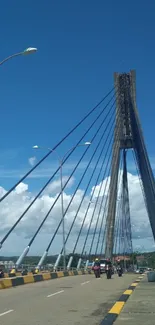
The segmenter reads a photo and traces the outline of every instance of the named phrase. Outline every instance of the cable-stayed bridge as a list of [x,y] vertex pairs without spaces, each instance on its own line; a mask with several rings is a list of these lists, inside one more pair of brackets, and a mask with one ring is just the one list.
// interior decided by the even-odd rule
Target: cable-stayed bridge
[[[36,225],[36,228],[16,262],[17,271],[24,262],[27,255],[31,253],[31,249],[46,224],[49,228],[50,238],[49,242],[43,242],[42,256],[35,270],[39,271],[46,262],[47,256],[52,254],[55,241],[59,238],[59,248],[54,266],[55,272],[61,265],[65,271],[71,269],[74,257],[78,252],[77,270],[83,268],[87,269],[89,262],[93,261],[95,257],[112,259],[123,255],[131,257],[133,253],[132,230],[132,225],[130,213],[130,198],[128,176],[128,156],[133,156],[145,205],[153,235],[155,239],[155,182],[148,156],[136,104],[135,70],[128,73],[115,73],[115,85],[93,109],[86,114],[53,148],[45,148],[38,145],[34,146],[34,150],[48,149],[46,155],[30,170],[7,192],[1,195],[0,202],[2,208],[9,204],[9,199],[17,188],[23,182],[49,158],[58,157],[59,165],[53,172],[48,180],[40,190],[29,201],[25,209],[19,215],[17,210],[16,220],[10,228],[6,227],[6,231],[0,239],[0,246],[2,250],[8,239],[24,220],[28,220],[30,212],[52,182],[59,181],[59,189],[53,198],[50,206],[45,207],[46,212]],[[76,152],[76,161],[67,177],[64,173],[68,165]],[[71,148],[64,152],[63,148],[67,146],[67,142],[70,138],[75,140]],[[75,178],[75,183],[67,196],[68,188]],[[66,258],[68,247],[71,253],[69,259]],[[50,225],[49,220],[54,220],[54,227]],[[61,294],[64,290],[56,290]],[[114,290],[119,288],[117,283]],[[77,297],[81,294],[77,291]],[[95,282],[93,286],[95,291]]]

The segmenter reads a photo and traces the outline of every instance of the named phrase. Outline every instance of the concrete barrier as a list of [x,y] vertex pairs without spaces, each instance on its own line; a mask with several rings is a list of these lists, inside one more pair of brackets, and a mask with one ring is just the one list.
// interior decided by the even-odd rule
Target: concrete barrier
[[0,289],[6,289],[12,287],[12,282],[10,278],[5,278],[1,280],[0,281]]
[[155,282],[155,272],[153,271],[151,271],[147,273],[148,282]]
[[32,275],[28,275],[23,277],[24,280],[24,284],[27,284],[35,282],[34,281],[34,276]]
[[90,271],[64,271],[66,272],[61,271],[60,272],[38,273],[40,274],[33,275],[29,274],[24,276],[12,277],[11,277],[0,279],[0,289],[5,289],[22,285],[26,284],[35,283],[42,281],[50,280],[59,278],[63,277],[80,275],[89,274],[93,273]]

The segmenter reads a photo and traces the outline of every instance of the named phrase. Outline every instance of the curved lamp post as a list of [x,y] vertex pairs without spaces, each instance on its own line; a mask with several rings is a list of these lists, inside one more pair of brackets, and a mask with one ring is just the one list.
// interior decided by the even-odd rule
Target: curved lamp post
[[0,62],[0,65],[4,64],[5,62],[15,57],[23,55],[28,55],[36,52],[37,50],[37,48],[31,47],[27,48],[24,50],[25,51],[19,52],[9,56]]

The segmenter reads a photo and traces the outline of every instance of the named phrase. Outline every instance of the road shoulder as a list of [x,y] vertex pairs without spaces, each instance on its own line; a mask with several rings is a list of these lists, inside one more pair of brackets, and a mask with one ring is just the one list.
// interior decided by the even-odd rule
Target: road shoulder
[[[122,316],[122,310],[124,313],[124,309],[128,300],[133,294],[134,290],[138,287],[140,283],[143,279],[145,275],[146,274],[144,274],[140,276],[127,288],[126,289],[112,307],[104,318],[101,323],[101,325],[110,325],[115,324],[120,325],[123,323],[119,323],[120,318],[118,317],[121,313]],[[130,323],[125,323],[128,325],[130,324],[131,325],[131,320],[130,318]],[[138,325],[137,323],[134,324]],[[123,320],[124,322],[124,317]]]

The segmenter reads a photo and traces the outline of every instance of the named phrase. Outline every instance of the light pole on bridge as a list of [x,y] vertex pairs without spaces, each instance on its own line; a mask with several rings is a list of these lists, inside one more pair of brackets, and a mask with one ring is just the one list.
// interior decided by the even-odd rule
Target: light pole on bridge
[[4,64],[4,63],[13,58],[18,56],[27,55],[34,53],[38,50],[36,49],[38,48],[30,47],[24,50],[24,51],[13,54],[4,59],[5,60],[0,61],[0,65]]
[[[66,270],[66,257],[65,232],[65,224],[64,213],[64,209],[63,190],[63,176],[62,169],[63,163],[65,158],[68,153],[76,148],[76,147],[85,146],[91,145],[91,142],[86,142],[84,143],[77,145],[79,146],[74,146],[69,149],[63,156],[62,159],[59,155],[56,150],[52,150],[51,148],[47,147],[38,146],[38,145],[33,146],[33,149],[43,149],[48,150],[56,154],[58,158],[60,170],[60,182],[61,200],[61,210],[62,224],[62,228],[63,246],[63,269]],[[46,257],[48,252],[46,251],[45,251],[38,264],[37,268],[40,268],[44,261]],[[58,264],[60,260],[61,256],[60,253],[57,259],[56,264]],[[57,265],[56,266],[57,268]]]

